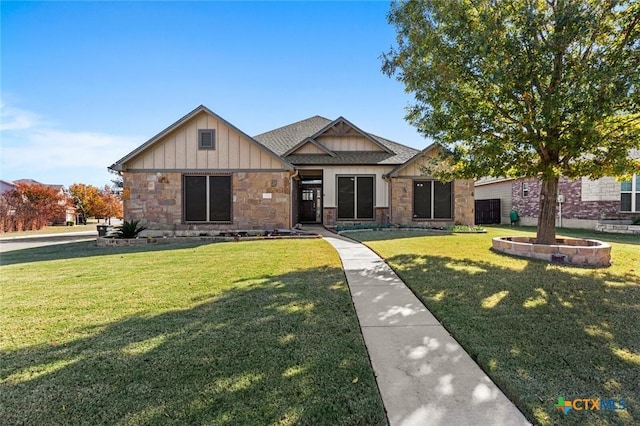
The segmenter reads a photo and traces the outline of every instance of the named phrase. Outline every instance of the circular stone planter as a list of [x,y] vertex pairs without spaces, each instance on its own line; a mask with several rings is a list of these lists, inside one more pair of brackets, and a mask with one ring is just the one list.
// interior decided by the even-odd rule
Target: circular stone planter
[[568,239],[560,238],[556,239],[556,244],[552,245],[535,244],[536,238],[515,236],[513,237],[497,237],[492,239],[492,246],[493,250],[503,253],[520,257],[533,258],[547,261],[553,263],[567,264],[583,266],[608,267],[611,263],[611,245],[597,240],[579,239]]

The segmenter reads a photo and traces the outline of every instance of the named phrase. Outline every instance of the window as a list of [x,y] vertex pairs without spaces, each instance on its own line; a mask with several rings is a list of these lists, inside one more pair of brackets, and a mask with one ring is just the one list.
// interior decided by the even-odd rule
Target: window
[[524,197],[528,197],[529,193],[529,186],[527,182],[523,182],[522,185],[522,196]]
[[624,212],[640,212],[640,175],[634,175],[631,181],[623,181],[621,184],[621,205],[620,210]]
[[415,180],[413,186],[413,215],[414,219],[452,219],[452,186],[451,182],[446,182],[419,180]]
[[230,175],[218,176],[185,175],[184,178],[184,220],[187,222],[230,222],[232,217],[231,211],[232,205],[232,199],[231,184],[232,180]]
[[374,219],[374,176],[339,176],[337,179],[337,187],[338,219]]
[[215,129],[198,129],[198,149],[205,150],[215,150]]

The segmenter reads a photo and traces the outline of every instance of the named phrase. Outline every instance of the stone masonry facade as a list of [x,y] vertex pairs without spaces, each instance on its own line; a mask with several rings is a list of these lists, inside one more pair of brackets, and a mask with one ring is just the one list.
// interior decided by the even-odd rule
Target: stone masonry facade
[[366,223],[389,224],[389,208],[385,207],[375,207],[374,212],[375,216],[373,220],[337,220],[337,208],[333,207],[325,207],[323,210],[323,224],[327,226],[344,225],[359,224]]
[[[587,189],[583,187],[584,179],[571,180],[562,176],[559,182],[559,193],[565,197],[562,206],[562,218],[567,220],[597,221],[610,219],[616,220],[629,218],[630,214],[620,212],[620,192],[619,185],[613,185],[607,181],[608,193],[603,193],[601,189],[596,189],[594,183],[590,182]],[[539,199],[542,184],[536,177],[513,180],[512,189],[512,205],[522,219],[529,224],[533,220],[537,220],[539,209]],[[523,196],[523,182],[528,185],[528,196]],[[595,198],[601,201],[584,201]],[[582,193],[586,190],[586,194]]]
[[448,226],[454,224],[473,226],[475,221],[474,210],[474,184],[473,180],[455,180],[453,187],[453,218],[449,220],[444,219],[428,220],[421,220],[417,221],[413,219],[413,178],[407,178],[399,177],[391,179],[391,203],[392,207],[391,212],[390,223],[398,225],[425,226]]
[[182,172],[125,172],[123,177],[124,181],[124,220],[140,220],[141,224],[149,228],[143,235],[163,236],[178,235],[197,235],[213,231],[226,230],[281,229],[290,228],[290,181],[288,172],[239,172],[233,173],[232,184],[233,201],[232,206],[233,221],[229,223],[185,223],[183,219],[182,198]]

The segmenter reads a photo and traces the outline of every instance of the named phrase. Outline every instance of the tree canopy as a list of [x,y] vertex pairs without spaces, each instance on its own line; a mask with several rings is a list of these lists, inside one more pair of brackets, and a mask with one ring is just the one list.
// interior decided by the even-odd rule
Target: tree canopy
[[559,176],[578,177],[627,176],[640,172],[640,160],[631,158],[630,153],[640,148],[640,92],[640,5],[637,1],[575,0],[424,0],[393,3],[388,18],[397,30],[396,45],[383,55],[383,72],[398,79],[416,99],[408,109],[406,119],[422,133],[444,148],[450,169],[437,175],[448,180],[454,177],[538,177],[543,181],[538,228],[538,242],[549,243],[555,239],[555,200]]

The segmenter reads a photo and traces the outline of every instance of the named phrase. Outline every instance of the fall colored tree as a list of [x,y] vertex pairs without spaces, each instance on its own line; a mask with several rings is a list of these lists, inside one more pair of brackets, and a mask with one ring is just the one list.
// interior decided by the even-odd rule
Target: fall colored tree
[[101,192],[101,206],[100,217],[108,218],[115,217],[123,217],[123,204],[121,199],[114,193],[109,185],[106,185]]
[[415,102],[408,110],[406,119],[420,131],[438,144],[450,169],[433,174],[443,179],[492,176],[497,177],[537,177],[542,181],[537,241],[543,244],[555,243],[556,196],[560,176],[599,178],[603,176],[623,177],[640,172],[640,160],[630,158],[630,153],[640,145],[640,2],[632,0],[553,0],[541,1],[519,0],[424,0],[393,3],[388,18],[395,27],[397,45],[383,55],[383,72],[398,79],[415,98]]
[[103,203],[102,194],[100,189],[94,186],[80,183],[74,183],[69,188],[69,193],[72,201],[78,210],[79,213],[85,217],[102,217]]
[[5,232],[42,229],[48,222],[52,222],[64,214],[67,203],[65,195],[58,190],[50,186],[39,184],[34,184],[18,183],[15,189],[5,192],[2,196],[0,211],[2,215],[2,230]]

